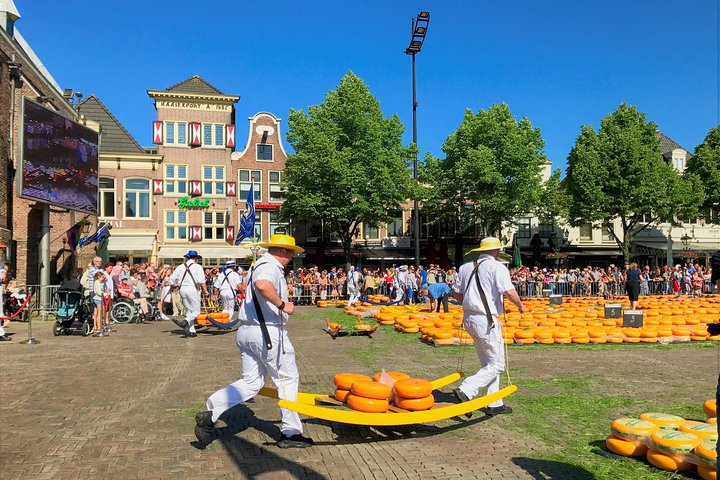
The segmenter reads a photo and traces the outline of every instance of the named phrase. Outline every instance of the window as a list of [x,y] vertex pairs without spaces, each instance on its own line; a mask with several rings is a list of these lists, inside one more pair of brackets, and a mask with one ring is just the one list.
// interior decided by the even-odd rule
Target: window
[[111,218],[115,217],[115,203],[116,199],[115,184],[115,179],[107,177],[99,177],[99,193],[98,216],[101,218]]
[[607,226],[603,226],[602,231],[602,241],[604,242],[609,241],[613,241],[615,240],[609,226],[605,225]]
[[675,156],[672,158],[673,166],[678,172],[683,173],[685,170],[685,158],[681,156]]
[[[244,242],[253,242],[262,240],[261,236],[262,230],[262,214],[260,211],[256,211],[255,213],[254,234],[252,238],[247,238],[242,241]],[[242,217],[243,212],[239,210],[238,215],[237,229],[239,232],[239,227]]]
[[269,201],[274,202],[280,202],[284,201],[284,192],[280,184],[283,178],[283,172],[277,171],[268,171],[269,191]]
[[518,220],[518,224],[517,237],[520,238],[531,238],[531,218],[521,218]]
[[225,126],[221,124],[202,124],[202,145],[208,147],[224,147],[224,132]]
[[273,161],[273,146],[269,144],[256,144],[256,153],[257,151],[256,160],[259,161]]
[[165,210],[165,240],[187,240],[187,211],[178,210],[180,211]]
[[582,241],[592,241],[593,238],[592,225],[591,223],[585,223],[579,226],[579,239]]
[[182,146],[187,145],[187,123],[183,122],[165,122],[165,134],[164,145],[173,145]]
[[246,201],[252,182],[254,193],[254,200],[257,202],[261,200],[262,182],[261,184],[262,175],[260,170],[238,170],[239,178],[238,184],[240,197],[242,201]]
[[187,165],[181,165],[165,164],[165,194],[172,194],[187,195]]
[[546,238],[550,237],[551,234],[555,232],[555,226],[551,224],[544,224],[540,223],[538,227],[540,237],[542,238]]
[[401,212],[396,212],[393,217],[392,220],[387,223],[387,237],[399,236],[403,236],[403,221]]
[[364,239],[369,240],[378,240],[379,238],[379,229],[376,227],[369,226],[367,225],[363,225],[363,233]]
[[132,178],[125,180],[125,218],[141,218],[150,219],[150,181],[146,179]]
[[281,222],[279,212],[275,211],[275,212],[271,211],[269,214],[269,227],[270,231],[269,234],[272,235],[276,233],[291,234],[291,228],[289,223]]
[[701,210],[701,216],[703,217],[706,224],[715,224],[720,223],[720,210],[716,207],[711,207]]
[[682,223],[687,224],[696,224],[698,223],[698,219],[696,218],[690,218],[688,219],[684,219],[683,218]]
[[204,231],[203,240],[225,240],[225,225],[226,211],[207,211],[203,213],[203,229]]
[[224,195],[225,189],[225,180],[224,167],[216,166],[203,166],[202,170],[203,172],[203,195],[212,195],[216,196],[220,195]]

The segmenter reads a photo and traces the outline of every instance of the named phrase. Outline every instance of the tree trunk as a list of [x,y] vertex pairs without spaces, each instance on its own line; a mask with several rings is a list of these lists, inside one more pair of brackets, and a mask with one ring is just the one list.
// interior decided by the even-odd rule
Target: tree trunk
[[352,243],[351,238],[347,238],[343,235],[342,241],[345,259],[346,265],[346,271],[350,271],[352,267],[351,258],[351,245]]

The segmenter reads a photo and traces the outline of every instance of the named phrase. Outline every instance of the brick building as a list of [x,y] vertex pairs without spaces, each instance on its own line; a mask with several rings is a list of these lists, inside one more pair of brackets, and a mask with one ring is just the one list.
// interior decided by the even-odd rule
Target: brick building
[[[16,178],[19,161],[18,135],[22,124],[20,113],[23,97],[36,101],[70,119],[77,120],[76,112],[63,96],[63,91],[19,32],[15,25],[20,16],[11,0],[2,0],[0,4],[0,113],[0,170],[0,243],[7,247],[0,249],[0,258],[10,262],[20,284],[39,284],[39,271],[38,246],[41,234],[41,211],[35,202],[17,197]],[[73,255],[64,242],[66,230],[81,218],[80,214],[56,207],[51,207],[50,220],[50,278],[52,283],[58,282],[61,276],[68,273],[75,260]],[[94,254],[87,249],[81,263]],[[94,222],[94,217],[88,218]]]

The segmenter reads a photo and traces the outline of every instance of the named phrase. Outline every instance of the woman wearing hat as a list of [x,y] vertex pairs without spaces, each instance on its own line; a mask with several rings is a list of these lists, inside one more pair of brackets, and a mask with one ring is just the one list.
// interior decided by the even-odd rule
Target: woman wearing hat
[[[461,385],[452,392],[462,403],[478,395],[480,389],[487,388],[488,395],[498,391],[500,384],[500,375],[505,368],[504,346],[500,323],[494,319],[504,312],[504,296],[517,306],[521,314],[525,312],[525,308],[513,285],[507,268],[496,260],[502,245],[499,239],[494,237],[487,237],[482,240],[480,246],[468,253],[480,252],[477,261],[468,262],[461,266],[457,279],[452,288],[452,296],[463,305],[463,325],[473,339],[482,368],[474,375],[465,378]],[[488,415],[512,413],[512,409],[504,404],[501,399],[482,410]]]
[[236,303],[236,295],[241,284],[242,280],[239,274],[235,270],[236,265],[235,261],[227,261],[224,266],[223,271],[218,274],[214,282],[215,294],[221,298],[223,307],[222,312],[228,314],[230,319],[233,316]]
[[[259,258],[250,274],[243,308],[246,316],[237,332],[237,344],[240,350],[243,377],[212,394],[207,400],[207,410],[196,415],[195,435],[204,447],[212,441],[214,433],[214,424],[225,411],[254,397],[263,386],[265,375],[270,376],[277,388],[279,398],[296,401],[299,385],[299,375],[293,347],[284,327],[288,320],[288,316],[294,314],[294,304],[288,300],[288,292],[284,269],[291,260],[294,253],[302,253],[304,249],[296,245],[293,237],[282,234],[273,234],[268,243],[260,243],[261,247],[267,248],[268,252]],[[281,448],[302,448],[313,444],[312,439],[302,436],[303,430],[298,413],[282,408],[281,436],[277,444]]]
[[178,287],[185,314],[184,328],[186,337],[193,337],[197,336],[194,322],[201,312],[201,303],[200,290],[208,297],[205,274],[201,265],[197,263],[197,260],[202,258],[197,251],[191,250],[183,256],[187,261],[175,268],[170,278],[170,284]]

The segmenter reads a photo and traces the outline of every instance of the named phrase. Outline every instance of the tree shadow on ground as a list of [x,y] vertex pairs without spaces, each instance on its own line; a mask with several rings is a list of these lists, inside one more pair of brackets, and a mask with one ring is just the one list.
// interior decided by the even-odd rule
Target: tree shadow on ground
[[535,479],[540,480],[592,480],[596,478],[592,473],[581,467],[556,461],[534,459],[523,457],[512,457],[512,462],[523,469]]
[[[218,440],[236,465],[238,471],[242,473],[244,478],[253,479],[261,475],[266,476],[270,473],[287,473],[296,478],[315,480],[323,480],[328,478],[311,468],[278,455],[274,450],[280,451],[278,447],[265,448],[265,445],[274,445],[274,441],[259,445],[237,436],[237,434],[249,428],[253,428],[266,434],[271,438],[279,438],[280,431],[275,422],[270,422],[258,419],[252,410],[243,404],[239,404],[226,412],[219,418],[227,425],[225,427],[217,428],[213,434],[212,441]],[[190,444],[199,450],[203,447],[196,441]]]

